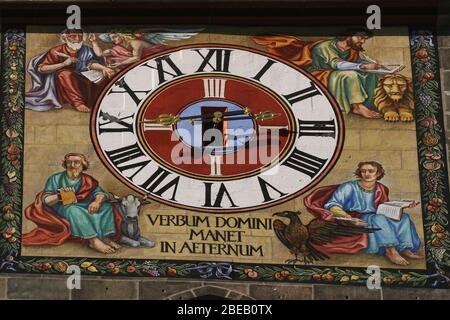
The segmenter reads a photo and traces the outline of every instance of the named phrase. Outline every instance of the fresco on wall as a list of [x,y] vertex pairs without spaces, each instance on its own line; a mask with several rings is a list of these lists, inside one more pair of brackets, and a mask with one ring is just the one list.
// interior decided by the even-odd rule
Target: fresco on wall
[[0,249],[1,271],[64,273],[71,264],[79,265],[85,274],[285,281],[366,285],[368,265],[381,267],[384,285],[447,286],[445,271],[448,263],[447,186],[435,42],[432,34],[423,31],[396,35],[378,35],[363,29],[344,29],[337,35],[311,36],[301,29],[249,30],[244,35],[236,28],[117,26],[82,30],[55,28],[43,34],[38,26],[30,26],[25,30],[9,30],[3,35],[2,58],[4,70],[2,131],[2,211]]

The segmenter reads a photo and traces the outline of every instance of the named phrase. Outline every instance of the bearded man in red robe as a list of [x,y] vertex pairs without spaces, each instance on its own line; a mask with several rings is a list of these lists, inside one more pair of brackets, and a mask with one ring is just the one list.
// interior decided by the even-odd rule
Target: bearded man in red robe
[[[38,111],[45,111],[55,108],[61,108],[63,104],[68,103],[77,110],[81,112],[89,112],[93,106],[98,95],[106,83],[108,78],[114,76],[114,70],[105,66],[100,63],[100,58],[96,56],[93,49],[83,44],[83,31],[80,29],[66,29],[61,34],[61,39],[63,43],[52,48],[47,52],[32,58],[29,64],[28,69],[33,81],[33,87],[26,95],[26,108]],[[104,77],[97,79],[89,79],[82,73],[91,70],[97,71]]]

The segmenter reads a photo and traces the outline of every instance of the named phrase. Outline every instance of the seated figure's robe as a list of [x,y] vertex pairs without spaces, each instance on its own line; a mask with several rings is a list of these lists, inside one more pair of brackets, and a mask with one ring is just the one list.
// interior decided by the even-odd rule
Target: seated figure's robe
[[[115,45],[109,49],[110,55],[104,57],[105,64],[108,65],[115,63],[120,63],[125,60],[129,58],[133,57],[133,52],[127,49],[120,45]],[[160,44],[161,45],[155,45],[151,47],[145,48],[142,51],[140,59],[147,57],[153,54],[165,50],[169,46]],[[127,65],[122,65],[117,68],[122,69],[127,68]]]
[[[374,109],[373,102],[373,96],[377,83],[377,78],[376,74],[352,70],[337,70],[337,64],[344,61],[348,61],[351,53],[350,49],[346,51],[342,51],[336,46],[337,39],[322,42],[312,49],[312,63],[307,70],[311,72],[318,70],[334,70],[329,74],[327,87],[337,101],[342,111],[347,113],[351,112],[351,104],[358,103],[364,103],[369,109]],[[358,56],[350,62],[361,63],[365,61]]]
[[373,233],[365,234],[359,236],[342,238],[338,241],[325,246],[325,251],[329,253],[355,253],[362,250],[369,253],[373,253],[384,254],[386,246],[393,246],[399,251],[406,249],[417,252],[420,246],[420,241],[413,223],[410,219],[408,214],[404,213],[402,219],[398,221],[393,220],[383,215],[376,214],[377,207],[382,203],[389,201],[388,196],[388,188],[381,183],[377,183],[375,189],[371,192],[364,190],[359,186],[358,181],[349,181],[337,186],[333,186],[323,187],[315,190],[304,199],[305,204],[308,210],[316,216],[326,220],[334,220],[333,214],[328,210],[334,206],[339,206],[353,217],[361,219],[367,222],[371,228],[377,228],[381,229]]
[[[96,83],[92,82],[81,74],[82,71],[87,71],[89,64],[100,61],[90,47],[82,46],[80,50],[76,52],[70,51],[65,43],[51,49],[46,53],[31,59],[28,69],[33,81],[33,87],[30,91],[26,93],[25,107],[37,111],[46,111],[55,108],[60,108],[63,104],[67,103],[76,108],[82,105],[92,108],[101,90],[108,80],[105,78]],[[61,56],[61,54],[77,58],[79,61],[54,72],[46,73],[39,72],[42,65],[50,65],[64,62],[68,58]]]
[[375,110],[373,103],[373,96],[377,82],[377,78],[375,74],[352,70],[338,70],[337,64],[344,61],[355,63],[368,62],[361,58],[359,52],[353,48],[346,51],[342,51],[336,47],[337,39],[327,40],[321,40],[313,42],[307,42],[291,36],[257,36],[252,38],[258,44],[267,46],[269,52],[282,57],[293,62],[293,63],[309,72],[325,85],[335,98],[343,112],[347,113],[351,112],[351,104],[356,103],[363,103],[370,109]]
[[[25,216],[32,221],[37,224],[37,228],[28,233],[23,235],[23,244],[28,245],[40,245],[44,244],[59,245],[69,239],[79,241],[97,237],[101,239],[107,236],[116,240],[120,239],[121,235],[120,230],[121,216],[119,210],[108,202],[102,202],[98,211],[92,214],[88,212],[88,206],[94,200],[96,195],[101,194],[108,198],[108,194],[103,191],[98,185],[97,181],[89,175],[83,173],[75,180],[71,180],[65,171],[53,175],[49,177],[44,190],[37,195],[34,203],[28,206],[25,210]],[[63,205],[58,202],[52,205],[45,204],[45,200],[48,196],[57,192],[57,190],[66,187],[72,187],[75,191],[77,202],[69,205]]]

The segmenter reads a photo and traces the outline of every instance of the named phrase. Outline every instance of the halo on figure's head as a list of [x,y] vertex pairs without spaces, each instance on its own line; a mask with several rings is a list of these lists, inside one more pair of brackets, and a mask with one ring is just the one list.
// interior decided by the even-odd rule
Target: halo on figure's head
[[67,165],[66,162],[69,158],[73,156],[78,157],[81,159],[82,167],[82,171],[86,171],[89,167],[89,162],[84,154],[80,153],[69,153],[64,156],[64,159],[61,164],[64,169],[67,169]]
[[377,180],[381,180],[385,175],[385,171],[383,167],[379,162],[373,161],[362,161],[364,162],[359,162],[357,168],[354,173],[354,175],[360,178],[362,178],[362,175],[361,170],[364,165],[370,165],[376,168],[377,170]]

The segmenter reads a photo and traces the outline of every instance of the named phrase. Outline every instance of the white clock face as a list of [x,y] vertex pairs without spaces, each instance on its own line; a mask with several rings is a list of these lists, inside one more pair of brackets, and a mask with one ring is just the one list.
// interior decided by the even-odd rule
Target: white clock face
[[217,44],[203,44],[180,47],[162,52],[126,69],[107,86],[98,101],[91,118],[91,134],[97,153],[108,169],[126,185],[163,203],[191,210],[210,212],[241,212],[269,207],[294,198],[307,191],[328,173],[336,161],[343,146],[344,126],[338,106],[320,82],[290,63],[249,48]]

